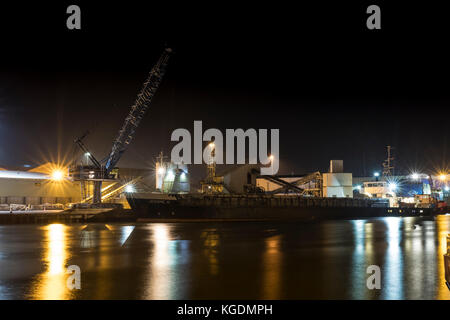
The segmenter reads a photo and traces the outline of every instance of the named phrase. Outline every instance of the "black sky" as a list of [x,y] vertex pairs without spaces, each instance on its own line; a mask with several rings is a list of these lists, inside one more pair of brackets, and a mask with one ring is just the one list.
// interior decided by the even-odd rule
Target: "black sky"
[[[170,153],[170,132],[179,127],[192,129],[194,120],[203,120],[204,128],[280,128],[280,173],[298,173],[327,169],[329,159],[343,159],[346,168],[356,175],[367,174],[380,169],[387,145],[395,145],[398,169],[438,169],[449,165],[447,153],[449,133],[449,52],[447,44],[450,28],[446,21],[445,8],[430,4],[397,3],[395,7],[391,4],[379,2],[382,12],[382,30],[370,31],[365,28],[366,7],[373,2],[297,4],[278,2],[269,4],[221,2],[193,4],[125,2],[120,3],[76,1],[50,4],[24,2],[0,7],[0,133],[3,138],[0,144],[0,165],[13,166],[53,159],[71,152],[74,138],[90,130],[86,143],[98,158],[106,156],[128,110],[153,64],[166,44],[176,50],[162,85],[129,150],[120,161],[119,166],[147,167],[161,149]],[[65,26],[65,9],[70,4],[79,4],[82,11],[82,31],[68,31]]]

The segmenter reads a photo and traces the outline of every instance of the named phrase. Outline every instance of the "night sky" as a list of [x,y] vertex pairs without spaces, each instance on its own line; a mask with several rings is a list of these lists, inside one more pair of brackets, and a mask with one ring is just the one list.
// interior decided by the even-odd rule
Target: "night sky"
[[[0,166],[16,166],[68,159],[74,154],[73,139],[90,130],[86,143],[98,159],[105,157],[143,82],[165,45],[171,46],[175,51],[162,85],[141,125],[131,146],[118,165],[125,167],[149,167],[161,149],[169,156],[171,148],[170,135],[175,128],[193,129],[193,120],[202,120],[205,128],[280,128],[280,174],[328,170],[329,159],[343,159],[345,169],[357,175],[369,174],[381,168],[386,145],[395,146],[396,166],[399,171],[449,168],[449,56],[448,43],[450,27],[444,8],[398,3],[398,8],[381,1],[349,4],[343,1],[300,6],[281,2],[262,3],[214,2],[181,5],[176,2],[157,4],[125,1],[119,4],[97,1],[95,6],[87,1],[62,2],[58,4],[24,3],[0,7],[0,135]],[[379,4],[382,11],[382,30],[366,30],[367,4]],[[82,30],[66,30],[66,7],[77,3],[81,8]]]

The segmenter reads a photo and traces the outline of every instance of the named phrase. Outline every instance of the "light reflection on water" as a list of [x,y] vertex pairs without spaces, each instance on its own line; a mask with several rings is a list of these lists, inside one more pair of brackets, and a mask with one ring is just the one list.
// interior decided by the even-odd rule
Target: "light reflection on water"
[[384,219],[386,226],[386,234],[387,248],[385,256],[385,261],[384,268],[382,268],[382,285],[386,288],[383,292],[382,298],[392,300],[404,299],[403,293],[404,289],[403,280],[403,259],[401,242],[402,240],[401,226],[402,222],[402,218],[392,217],[388,217]]
[[265,246],[264,255],[262,263],[263,269],[263,288],[262,299],[281,299],[281,286],[280,288],[281,281],[282,265],[281,267],[282,259],[282,251],[280,247],[281,241],[281,235],[268,237],[265,241]]
[[[127,225],[119,224],[91,224],[87,226],[54,224],[41,227],[33,225],[11,226],[0,226],[0,299],[7,299],[207,299],[222,298],[279,299],[450,299],[450,294],[444,282],[443,254],[446,250],[446,234],[450,232],[450,216],[438,216],[435,221],[427,221],[420,218],[392,218],[324,222],[320,223],[165,223]],[[70,291],[66,286],[66,268],[73,264],[80,266],[82,274],[82,290]],[[378,265],[381,269],[381,290],[368,290],[366,286],[367,275],[366,270],[369,265]]]
[[32,287],[33,289],[31,297],[33,299],[58,300],[68,299],[70,295],[70,291],[66,288],[66,264],[69,254],[66,242],[66,232],[67,226],[60,224],[51,224],[43,228],[45,234],[45,250],[43,254],[43,262],[46,267],[46,271],[39,276]]

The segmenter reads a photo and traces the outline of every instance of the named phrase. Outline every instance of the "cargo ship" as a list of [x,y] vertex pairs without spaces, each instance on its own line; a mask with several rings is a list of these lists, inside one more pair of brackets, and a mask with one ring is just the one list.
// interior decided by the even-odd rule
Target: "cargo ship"
[[231,195],[183,194],[129,193],[127,199],[138,220],[143,221],[162,221],[166,220],[175,221],[250,221],[285,220],[309,221],[321,219],[341,219],[366,218],[392,216],[432,216],[438,213],[434,208],[406,208],[388,207],[389,202],[385,200],[355,199],[349,198],[329,198],[290,196],[281,196],[238,194]]
[[353,187],[352,174],[343,172],[343,160],[331,160],[329,173],[316,172],[299,176],[261,175],[258,166],[246,165],[234,168],[221,175],[217,175],[214,159],[208,164],[206,178],[200,182],[201,187],[197,192],[191,193],[187,166],[181,166],[165,161],[162,152],[156,164],[156,192],[135,192],[126,194],[128,203],[139,220],[201,221],[205,220],[224,221],[245,221],[292,220],[309,221],[319,219],[344,219],[395,216],[432,216],[447,211],[446,207],[440,207],[431,202],[402,205],[395,191],[384,181],[369,184],[363,188]]

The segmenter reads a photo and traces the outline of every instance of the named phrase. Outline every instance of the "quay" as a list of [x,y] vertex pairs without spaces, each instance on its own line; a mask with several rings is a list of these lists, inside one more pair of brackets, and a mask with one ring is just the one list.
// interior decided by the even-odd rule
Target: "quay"
[[122,209],[69,209],[67,210],[40,210],[18,211],[0,211],[0,225],[9,224],[36,224],[59,223],[72,223],[95,222],[131,222],[137,220],[132,210]]

